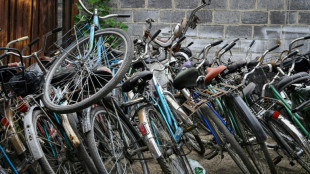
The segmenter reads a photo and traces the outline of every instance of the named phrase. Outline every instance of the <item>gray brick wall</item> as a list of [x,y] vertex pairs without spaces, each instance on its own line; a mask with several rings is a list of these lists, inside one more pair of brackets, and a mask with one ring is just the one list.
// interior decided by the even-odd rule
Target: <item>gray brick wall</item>
[[[195,30],[189,29],[187,36],[189,36],[186,41],[188,43],[194,40],[194,44],[191,48],[194,52],[198,52],[208,43],[218,40],[223,39],[225,43],[239,37],[241,40],[233,50],[236,59],[244,57],[244,51],[248,45],[253,39],[258,40],[252,50],[255,57],[260,55],[264,50],[273,46],[277,43],[281,43],[281,49],[287,49],[290,42],[296,37],[305,36],[310,34],[310,0],[212,0],[211,5],[206,7],[198,12],[198,17],[202,20]],[[125,22],[129,27],[128,31],[134,38],[142,36],[143,30],[146,29],[145,18],[152,17],[155,21],[153,29],[153,33],[159,29],[163,29],[161,36],[165,37],[169,36],[169,31],[184,17],[189,16],[191,10],[201,4],[200,0],[110,0],[111,9],[119,13],[129,13],[133,16],[129,19],[126,19]],[[310,48],[310,44],[305,44],[302,50],[306,51]]]

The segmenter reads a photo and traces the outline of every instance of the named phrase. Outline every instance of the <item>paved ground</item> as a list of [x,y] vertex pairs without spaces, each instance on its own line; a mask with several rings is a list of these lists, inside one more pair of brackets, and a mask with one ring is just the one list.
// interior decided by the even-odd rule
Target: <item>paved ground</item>
[[[198,161],[206,170],[208,174],[240,174],[241,172],[239,168],[236,165],[227,152],[224,152],[224,157],[222,160],[219,155],[210,160],[207,160],[204,156],[200,156],[197,152],[193,152],[192,153],[188,155],[188,158]],[[300,165],[296,163],[294,167],[290,165],[288,160],[287,159],[283,159],[277,166],[278,174],[305,174],[307,173]],[[153,161],[148,161],[149,168],[152,174],[162,173],[160,169],[159,165],[156,164],[156,161],[152,160]],[[204,139],[208,139],[210,137],[206,136],[203,136]],[[269,150],[274,156],[273,150]],[[207,153],[210,150],[206,150]]]

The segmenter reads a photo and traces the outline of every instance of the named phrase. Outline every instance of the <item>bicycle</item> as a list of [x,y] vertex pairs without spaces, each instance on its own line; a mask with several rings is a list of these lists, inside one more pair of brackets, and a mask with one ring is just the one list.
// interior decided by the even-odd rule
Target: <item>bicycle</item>
[[[87,10],[85,6],[81,0],[78,1],[86,13],[92,16],[93,24],[90,25],[89,31],[90,31],[89,35],[76,40],[69,48],[64,49],[62,54],[54,62],[46,76],[46,81],[44,85],[43,100],[45,106],[52,111],[60,113],[68,113],[80,110],[93,104],[109,93],[120,81],[128,70],[133,56],[133,48],[130,37],[122,30],[115,28],[108,28],[100,30],[99,19],[105,19],[113,17],[129,17],[129,15],[124,15],[112,14],[105,16],[98,16],[97,9],[93,13]],[[113,66],[118,67],[118,69],[114,76],[110,70]],[[59,81],[59,74],[67,74],[61,77]],[[67,105],[61,105],[65,100]],[[89,24],[92,20],[88,20]],[[54,79],[58,79],[56,83]]]

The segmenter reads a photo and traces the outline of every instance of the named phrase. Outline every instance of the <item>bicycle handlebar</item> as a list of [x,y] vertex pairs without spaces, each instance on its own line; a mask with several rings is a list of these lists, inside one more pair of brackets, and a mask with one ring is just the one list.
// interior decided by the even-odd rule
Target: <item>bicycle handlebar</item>
[[179,44],[187,38],[184,36],[178,40],[177,43],[178,44]]
[[151,41],[153,41],[161,32],[161,30],[159,30],[152,36]]
[[[113,17],[119,17],[123,18],[123,17],[127,18],[125,17],[129,17],[132,15],[126,14],[109,14],[111,15],[101,16],[97,16],[101,19],[105,19]],[[80,4],[84,11],[90,15],[93,15],[93,13],[88,10],[83,3],[82,0],[78,0],[79,4]]]
[[254,39],[249,46],[250,48],[254,45],[255,41]]
[[29,37],[27,36],[25,36],[23,37],[19,38],[18,37],[17,42],[23,41],[29,39]]
[[36,38],[26,46],[30,47],[39,41],[41,39],[38,37]]
[[227,47],[225,48],[224,53],[228,51],[236,45],[235,41],[234,43],[233,43]]
[[60,27],[52,30],[52,34],[54,34],[60,32],[62,29],[62,27]]
[[224,40],[221,40],[217,41],[213,43],[211,43],[212,48],[213,47],[218,45],[222,43],[223,41]]
[[22,49],[21,54],[24,55],[24,51],[28,48],[29,48],[40,40],[40,38],[38,37],[36,38]]
[[279,43],[278,45],[275,46],[268,50],[268,52],[274,51],[276,49],[280,47]]

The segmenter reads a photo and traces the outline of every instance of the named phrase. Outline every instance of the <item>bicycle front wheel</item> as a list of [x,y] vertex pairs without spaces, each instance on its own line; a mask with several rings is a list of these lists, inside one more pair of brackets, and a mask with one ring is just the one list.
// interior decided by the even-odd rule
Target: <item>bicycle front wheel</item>
[[41,148],[44,154],[42,158],[38,160],[45,173],[51,174],[56,173],[54,174],[70,173],[74,174],[87,173],[83,167],[83,165],[74,153],[74,149],[67,136],[65,132],[57,122],[51,117],[40,110],[33,111],[33,126],[36,131],[36,135]]
[[125,122],[114,113],[106,110],[102,107],[97,107],[91,110],[91,122],[92,126],[91,130],[86,135],[86,140],[88,145],[89,151],[98,169],[99,173],[148,173],[148,169],[146,161],[144,160],[144,156],[139,145],[138,141],[128,127]]
[[[44,90],[43,101],[46,107],[52,111],[60,113],[70,113],[85,108],[98,101],[110,92],[120,82],[124,75],[129,69],[133,55],[133,48],[131,40],[127,33],[119,29],[113,28],[108,28],[106,29],[96,31],[93,38],[89,36],[85,36],[74,43],[67,49],[63,53],[60,58],[55,61],[46,77],[46,82],[44,86]],[[93,47],[89,46],[93,43]]]

